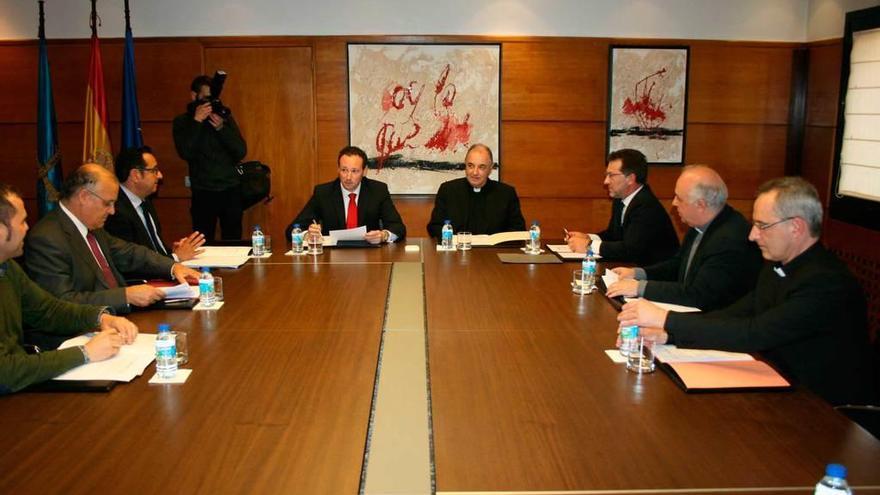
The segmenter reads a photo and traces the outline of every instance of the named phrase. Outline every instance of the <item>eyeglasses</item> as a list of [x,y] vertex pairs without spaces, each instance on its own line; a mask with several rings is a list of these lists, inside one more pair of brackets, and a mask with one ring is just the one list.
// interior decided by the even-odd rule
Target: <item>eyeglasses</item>
[[767,223],[759,221],[753,221],[752,224],[755,228],[761,231],[764,231],[773,227],[779,224],[786,222],[797,217],[788,217],[771,223]]
[[99,195],[95,192],[87,188],[84,188],[85,190],[97,198],[102,201],[102,202],[106,208],[111,208],[115,206],[116,200],[109,200],[105,199]]
[[627,175],[622,173],[616,172],[609,172],[605,173],[605,175],[606,178],[611,178],[617,176],[623,176]]
[[137,170],[139,170],[143,172],[152,173],[157,175],[161,172],[160,171],[159,167],[155,167],[151,168],[137,168]]

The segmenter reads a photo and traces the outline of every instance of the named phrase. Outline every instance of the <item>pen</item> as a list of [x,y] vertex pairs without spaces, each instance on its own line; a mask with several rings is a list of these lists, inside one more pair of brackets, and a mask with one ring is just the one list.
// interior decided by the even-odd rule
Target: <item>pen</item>
[[565,228],[563,228],[564,234],[564,240],[566,240],[567,241],[569,237],[569,231]]

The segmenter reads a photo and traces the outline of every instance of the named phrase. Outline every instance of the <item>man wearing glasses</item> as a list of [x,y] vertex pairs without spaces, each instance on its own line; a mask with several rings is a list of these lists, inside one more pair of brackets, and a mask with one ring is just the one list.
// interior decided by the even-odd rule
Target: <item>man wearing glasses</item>
[[118,313],[128,313],[131,306],[145,307],[162,299],[165,295],[161,290],[145,284],[126,287],[122,273],[136,272],[146,274],[151,278],[171,278],[183,283],[187,278],[198,279],[198,273],[148,248],[116,238],[102,229],[107,217],[114,212],[119,186],[116,177],[106,169],[96,164],[85,164],[68,176],[62,185],[59,207],[42,218],[27,235],[25,249],[25,266],[32,279],[52,294],[67,301],[111,307]]
[[[144,147],[139,149],[131,148],[121,151],[115,160],[115,174],[120,183],[120,190],[115,207],[115,213],[108,217],[104,229],[111,234],[121,239],[147,247],[167,257],[172,257],[177,261],[186,261],[192,259],[201,252],[200,248],[205,242],[204,236],[198,232],[194,232],[176,242],[169,248],[162,239],[161,225],[156,210],[149,198],[157,192],[158,186],[163,177],[158,165],[157,159],[150,148]],[[134,278],[143,278],[133,274],[125,274]]]
[[642,334],[679,347],[713,349],[742,352],[760,352],[781,371],[833,404],[867,404],[876,400],[868,344],[865,299],[857,282],[844,264],[819,242],[822,219],[822,207],[815,188],[799,176],[771,180],[760,187],[753,211],[753,225],[748,238],[756,243],[767,262],[760,273],[756,288],[728,308],[709,313],[689,314],[666,311],[642,300],[626,303],[618,318],[623,326],[638,325]]
[[668,214],[647,183],[648,170],[646,157],[639,151],[632,149],[621,149],[608,155],[604,184],[613,200],[611,217],[605,230],[596,234],[589,234],[573,231],[567,232],[566,240],[572,251],[584,253],[591,246],[594,253],[601,255],[605,260],[631,262],[643,266],[659,262],[673,256],[679,248],[679,240]]

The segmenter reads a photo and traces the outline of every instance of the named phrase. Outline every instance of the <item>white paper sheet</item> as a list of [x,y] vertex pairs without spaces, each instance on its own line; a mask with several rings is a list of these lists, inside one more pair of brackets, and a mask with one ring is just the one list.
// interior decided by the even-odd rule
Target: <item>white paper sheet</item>
[[201,248],[205,250],[194,258],[183,262],[184,266],[193,267],[235,268],[239,267],[248,261],[251,247],[242,246],[208,246]]
[[[578,253],[574,252],[569,248],[567,244],[558,245],[552,244],[546,244],[547,248],[562,258],[568,260],[581,260],[586,258],[586,253]],[[594,259],[599,260],[602,258],[601,255],[594,253]]]
[[679,362],[708,362],[731,361],[751,361],[755,359],[749,354],[713,350],[693,349],[680,349],[673,345],[656,345],[654,353],[656,358],[661,361],[666,363]]
[[172,287],[160,287],[160,289],[165,295],[165,299],[190,299],[199,297],[199,291],[198,287],[188,285],[188,284],[183,283]]
[[[106,360],[85,364],[71,370],[55,378],[55,380],[110,380],[127,382],[142,374],[145,369],[155,358],[155,334],[146,334],[140,333],[133,344],[122,346],[116,356]],[[89,341],[93,334],[86,334],[67,340],[60,345],[59,349],[82,345]]]
[[[667,303],[658,302],[645,299],[646,301],[651,303],[663,309],[670,311],[686,313],[693,312],[702,312],[699,308]],[[640,298],[624,298],[626,302],[636,301]]]
[[366,226],[360,226],[360,227],[349,229],[333,230],[329,231],[330,237],[334,238],[337,241],[363,241],[366,234],[367,233]]

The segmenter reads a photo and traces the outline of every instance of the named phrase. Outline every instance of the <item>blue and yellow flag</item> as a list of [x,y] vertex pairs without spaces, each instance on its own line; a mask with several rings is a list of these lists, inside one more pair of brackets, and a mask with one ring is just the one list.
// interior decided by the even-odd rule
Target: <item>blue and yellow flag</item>
[[143,141],[140,124],[139,110],[136,87],[136,77],[132,31],[130,26],[129,1],[125,0],[125,20],[126,24],[123,69],[122,113],[121,120],[121,149],[132,148],[139,148],[143,146]]
[[37,187],[38,216],[42,216],[56,207],[62,178],[61,159],[58,143],[58,136],[54,103],[45,35],[44,24],[44,0],[39,0],[39,52],[38,77],[37,142],[38,174]]

